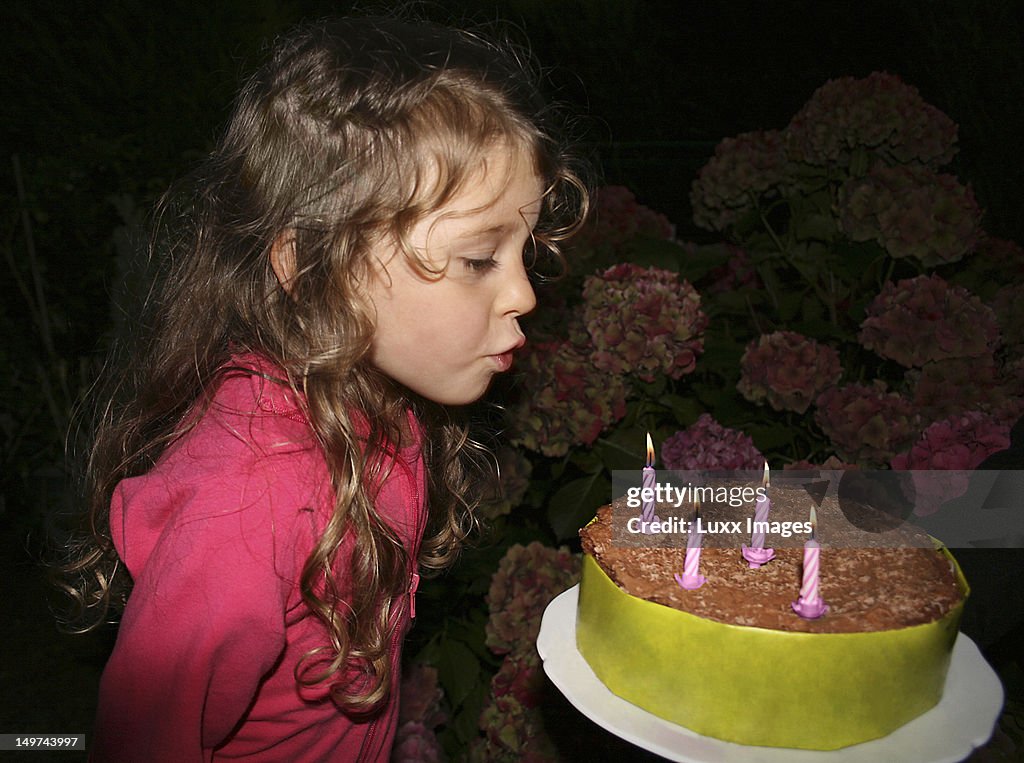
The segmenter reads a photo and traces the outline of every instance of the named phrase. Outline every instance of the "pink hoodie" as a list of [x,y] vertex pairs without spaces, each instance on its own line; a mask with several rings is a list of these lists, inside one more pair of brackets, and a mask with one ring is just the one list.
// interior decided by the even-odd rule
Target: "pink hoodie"
[[[304,653],[330,644],[325,628],[302,601],[299,584],[303,564],[329,518],[334,498],[325,460],[309,426],[288,389],[251,373],[237,372],[220,383],[211,406],[194,429],[168,449],[148,474],[122,481],[113,495],[110,522],[116,549],[135,581],[113,651],[101,680],[99,706],[91,752],[92,760],[128,762],[225,760],[249,756],[262,761],[387,761],[395,735],[401,641],[410,625],[411,596],[397,607],[393,646],[394,681],[387,705],[372,719],[354,719],[339,711],[322,683],[310,689],[298,686],[293,672]],[[415,560],[426,519],[424,467],[418,441],[398,454],[376,502]],[[234,363],[280,379],[281,373],[265,360],[247,355]],[[352,548],[350,537],[340,548],[338,570],[347,570]],[[349,597],[353,581],[340,577],[341,599]],[[418,578],[410,568],[410,591]]]

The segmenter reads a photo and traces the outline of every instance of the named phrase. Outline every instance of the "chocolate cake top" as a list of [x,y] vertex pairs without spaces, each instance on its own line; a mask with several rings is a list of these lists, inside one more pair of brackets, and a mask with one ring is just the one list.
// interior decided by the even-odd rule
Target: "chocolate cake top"
[[[865,533],[850,524],[833,498],[824,500],[818,508],[817,538],[820,542],[820,595],[829,606],[828,614],[817,620],[803,619],[790,606],[798,597],[801,585],[804,533],[794,534],[786,543],[775,543],[776,558],[757,569],[751,569],[741,552],[740,543],[751,543],[745,517],[741,518],[741,533],[705,534],[699,572],[708,580],[697,590],[683,590],[672,576],[683,571],[687,536],[670,533],[643,537],[624,531],[625,520],[639,511],[627,507],[623,498],[599,510],[595,520],[580,531],[583,547],[622,590],[640,598],[725,623],[788,631],[844,633],[886,630],[931,622],[942,617],[964,598],[948,558],[922,541],[921,533],[913,528],[896,528],[884,533]],[[802,487],[772,487],[770,522],[807,522],[810,503]],[[676,518],[676,525],[692,518],[692,508],[681,513],[670,506],[658,506],[657,513],[662,520]],[[722,511],[713,506],[701,506],[701,516],[705,525],[721,520]],[[764,545],[772,547],[777,538],[768,532]],[[898,543],[901,533],[906,544]]]

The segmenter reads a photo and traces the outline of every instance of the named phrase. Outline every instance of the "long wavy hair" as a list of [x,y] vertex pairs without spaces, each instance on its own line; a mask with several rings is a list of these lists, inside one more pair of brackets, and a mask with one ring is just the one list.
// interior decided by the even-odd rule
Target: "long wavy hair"
[[[257,352],[282,368],[281,383],[296,391],[330,468],[335,500],[332,518],[305,562],[300,582],[303,598],[330,634],[326,665],[323,653],[307,655],[295,677],[304,685],[328,681],[337,704],[352,712],[372,711],[387,696],[390,684],[389,625],[407,587],[408,552],[374,505],[371,487],[380,478],[385,444],[401,444],[407,408],[412,406],[421,423],[428,475],[430,515],[418,563],[434,571],[450,564],[472,528],[479,483],[489,472],[487,451],[477,443],[468,415],[417,398],[376,370],[368,360],[374,332],[373,312],[363,293],[372,273],[371,247],[386,237],[417,262],[407,237],[414,223],[450,202],[483,169],[488,152],[504,147],[529,157],[546,190],[531,255],[559,257],[557,245],[579,225],[588,207],[582,167],[556,135],[557,113],[538,97],[536,72],[521,52],[470,33],[392,18],[331,20],[301,27],[278,41],[268,62],[245,83],[220,143],[188,183],[189,193],[169,193],[159,205],[151,254],[162,263],[162,275],[146,303],[143,337],[101,405],[87,465],[88,527],[64,571],[82,623],[103,622],[125,602],[132,583],[112,544],[108,512],[112,493],[120,480],[147,472],[167,447],[193,428],[234,354]],[[271,267],[271,251],[285,238],[294,244],[294,273],[285,292]],[[337,569],[337,550],[348,533],[354,541],[351,569]],[[339,577],[373,582],[352,587],[351,601],[338,602]],[[346,685],[340,678],[353,664],[369,679]]]

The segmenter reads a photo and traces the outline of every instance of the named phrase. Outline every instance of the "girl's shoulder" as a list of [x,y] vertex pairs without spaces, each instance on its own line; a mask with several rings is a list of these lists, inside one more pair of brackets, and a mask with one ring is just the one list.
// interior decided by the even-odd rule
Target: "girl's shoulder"
[[[111,500],[111,523],[114,542],[134,577],[158,547],[176,548],[183,543],[189,548],[212,544],[240,558],[252,558],[251,547],[273,549],[264,555],[289,576],[302,564],[296,549],[310,548],[317,531],[326,522],[334,503],[327,463],[295,396],[270,362],[257,357],[238,356],[225,366],[205,403],[197,409],[192,427],[166,450],[150,471],[121,481]],[[234,548],[244,538],[244,549]]]
[[215,377],[214,398],[223,410],[244,414],[286,419],[298,422],[308,428],[308,420],[302,412],[303,404],[300,393],[296,392],[289,383],[286,372],[270,359],[256,353],[236,354],[219,369]]
[[216,440],[227,438],[235,440],[237,445],[251,447],[255,455],[278,455],[300,451],[317,450],[317,445],[300,396],[291,386],[284,371],[270,360],[260,355],[250,353],[235,356],[219,370],[207,402],[198,410],[197,434],[199,438],[210,437]]
[[230,490],[259,483],[268,485],[273,492],[304,492],[303,487],[320,484],[326,477],[327,469],[323,452],[303,411],[302,401],[288,383],[285,373],[269,360],[259,355],[249,354],[235,356],[221,368],[207,397],[194,411],[195,420],[184,435],[165,452],[156,466],[156,473],[173,474],[175,480],[220,490]]

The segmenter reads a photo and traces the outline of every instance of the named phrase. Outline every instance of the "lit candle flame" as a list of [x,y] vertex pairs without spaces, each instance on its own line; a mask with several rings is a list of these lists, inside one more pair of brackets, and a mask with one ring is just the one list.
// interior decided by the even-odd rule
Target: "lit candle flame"
[[647,448],[646,467],[653,467],[655,462],[655,453],[652,439],[649,431],[647,434]]
[[810,510],[811,536],[811,540],[816,540],[816,528],[817,524],[816,517],[816,511],[813,505]]
[[769,467],[766,460],[764,466],[763,478],[762,483],[765,488],[770,488],[770,474]]

